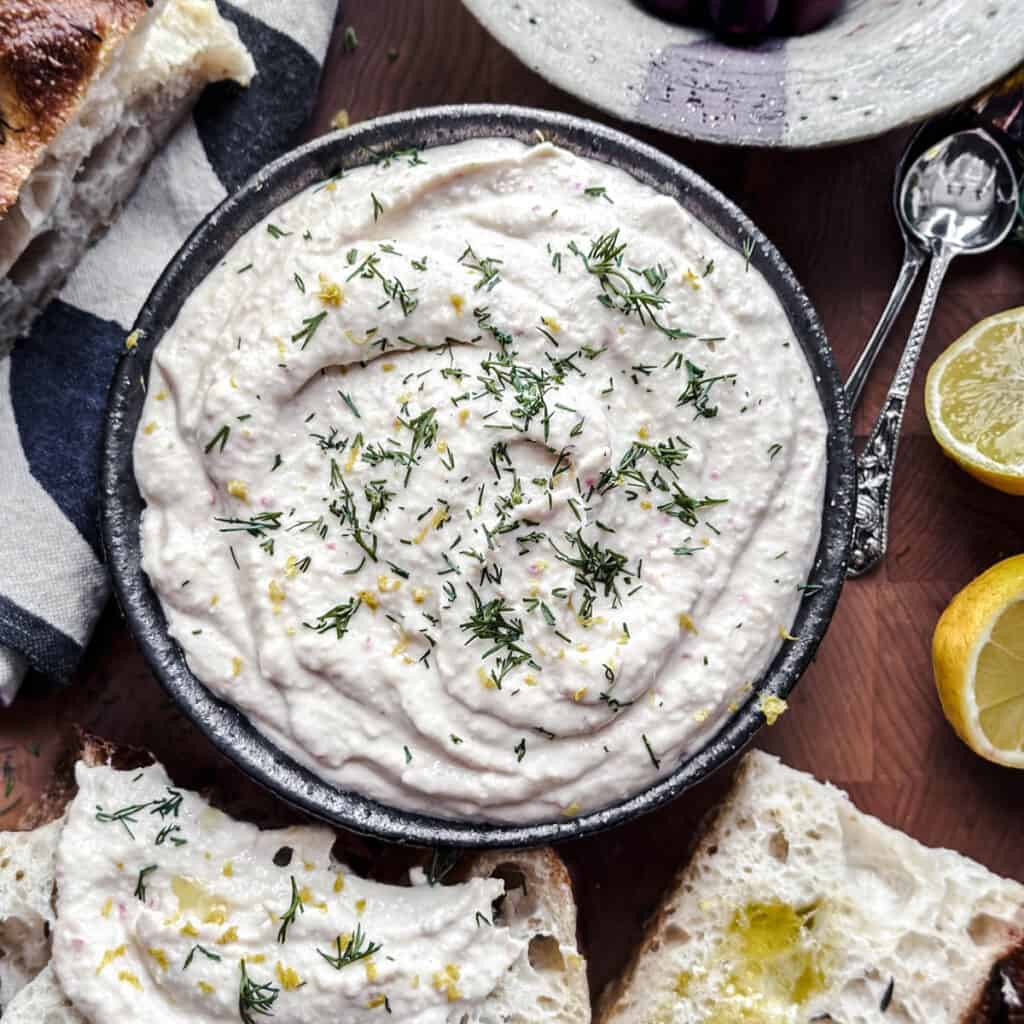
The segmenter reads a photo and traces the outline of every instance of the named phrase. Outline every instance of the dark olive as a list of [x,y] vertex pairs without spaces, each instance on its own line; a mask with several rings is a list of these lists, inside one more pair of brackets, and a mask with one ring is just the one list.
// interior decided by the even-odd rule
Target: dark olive
[[780,0],[709,0],[709,13],[716,28],[723,34],[741,36],[749,36],[764,32],[770,25],[777,13]]
[[779,30],[788,34],[803,34],[815,31],[835,17],[842,7],[844,0],[782,0],[778,23]]

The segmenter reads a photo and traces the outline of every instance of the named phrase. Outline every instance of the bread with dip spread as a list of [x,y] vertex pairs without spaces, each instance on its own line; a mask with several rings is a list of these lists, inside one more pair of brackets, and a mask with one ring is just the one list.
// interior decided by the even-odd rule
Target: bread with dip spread
[[158,764],[113,768],[113,748],[87,740],[74,780],[35,809],[31,821],[57,817],[26,832],[0,833],[0,1014],[5,1024],[87,1024],[244,1021],[315,1022],[411,1021],[428,1024],[586,1024],[590,1018],[585,964],[576,947],[576,909],[566,868],[551,850],[485,853],[451,863],[435,857],[429,870],[413,868],[408,886],[372,882],[351,872],[334,857],[335,833],[319,825],[268,830],[234,820],[198,795],[173,785]]
[[711,820],[693,856],[658,909],[628,971],[604,992],[596,1018],[602,1024],[823,1024],[999,1022],[1010,1024],[1024,1019],[1024,888],[953,852],[929,848],[856,809],[842,791],[785,766],[769,755],[752,751],[741,764],[732,792]]
[[146,162],[208,82],[230,78],[247,85],[256,69],[234,26],[219,16],[214,0],[5,0],[0,6],[0,353],[29,328],[32,321],[74,267],[89,243],[110,223],[137,180]]

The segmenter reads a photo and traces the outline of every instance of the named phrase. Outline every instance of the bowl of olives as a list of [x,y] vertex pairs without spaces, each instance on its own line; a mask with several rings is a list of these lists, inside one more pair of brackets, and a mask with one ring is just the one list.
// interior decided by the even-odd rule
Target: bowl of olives
[[783,35],[803,35],[821,28],[837,15],[846,0],[646,0],[646,5],[653,13],[699,26],[709,25],[724,38],[738,41],[756,39],[767,33]]
[[676,135],[725,144],[796,148],[834,144],[869,137],[933,115],[973,96],[1020,64],[1024,3],[1013,0],[672,0],[463,0],[479,21],[523,62],[557,86],[625,122],[657,128]]

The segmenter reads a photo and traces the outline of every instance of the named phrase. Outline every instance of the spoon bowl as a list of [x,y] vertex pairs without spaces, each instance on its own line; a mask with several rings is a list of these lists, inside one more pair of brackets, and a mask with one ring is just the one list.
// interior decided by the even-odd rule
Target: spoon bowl
[[1017,185],[1013,168],[1001,147],[982,129],[973,129],[955,133],[924,151],[910,167],[903,181],[898,210],[904,226],[933,253],[937,245],[949,246],[954,250],[951,255],[980,253],[991,249],[1004,240],[1016,217]]
[[878,418],[857,461],[858,495],[848,575],[859,576],[876,567],[884,559],[888,541],[889,510],[900,430],[912,381],[937,301],[939,290],[951,260],[958,255],[981,253],[995,247],[1007,237],[1015,221],[1019,192],[1013,168],[999,144],[981,128],[956,132],[923,152],[909,168],[901,189],[899,211],[902,222],[931,256],[927,280],[915,320]]

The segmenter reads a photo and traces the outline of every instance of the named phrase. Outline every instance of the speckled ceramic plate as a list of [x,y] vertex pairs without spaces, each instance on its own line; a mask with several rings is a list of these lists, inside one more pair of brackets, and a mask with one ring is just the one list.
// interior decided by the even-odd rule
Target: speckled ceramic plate
[[805,37],[770,38],[754,46],[724,45],[708,32],[665,21],[646,11],[637,0],[463,0],[480,22],[521,60],[552,83],[619,118],[694,139],[752,146],[811,147],[868,137],[929,116],[974,95],[1024,59],[1024,4],[1019,0],[847,0],[841,14],[827,26]]
[[[410,111],[365,122],[349,130],[320,138],[274,161],[216,208],[187,240],[154,287],[134,326],[141,333],[136,347],[121,356],[110,392],[101,463],[102,537],[116,597],[153,673],[199,729],[253,778],[295,806],[343,827],[396,842],[467,847],[516,847],[559,841],[605,829],[654,809],[713,772],[741,750],[766,721],[758,703],[764,695],[786,696],[809,664],[827,628],[845,576],[855,493],[851,427],[844,394],[828,344],[812,305],[777,250],[736,206],[693,172],[650,147],[597,124],[562,114],[507,106],[459,106]],[[191,293],[247,230],[297,193],[341,170],[358,166],[396,148],[427,148],[473,138],[508,137],[535,142],[537,132],[575,153],[618,167],[677,201],[733,249],[753,242],[751,260],[777,295],[812,370],[829,427],[826,488],[818,553],[792,630],[796,637],[781,648],[746,700],[701,749],[681,761],[670,774],[625,800],[574,818],[523,825],[441,819],[390,807],[326,783],[275,746],[236,708],[218,699],[193,675],[180,648],[170,637],[161,605],[141,567],[140,516],[144,505],[135,480],[132,452],[153,351]]]

